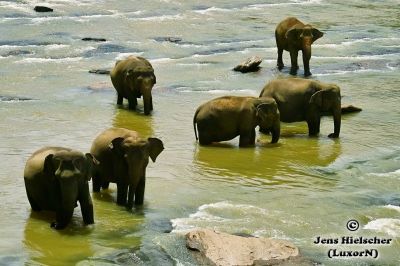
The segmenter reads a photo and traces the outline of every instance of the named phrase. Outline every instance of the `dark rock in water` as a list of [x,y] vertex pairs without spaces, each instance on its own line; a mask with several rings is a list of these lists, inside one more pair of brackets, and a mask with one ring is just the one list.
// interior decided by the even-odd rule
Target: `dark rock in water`
[[97,74],[101,74],[108,75],[110,74],[110,70],[102,69],[92,69],[88,71],[90,72],[89,73]]
[[53,12],[53,9],[45,6],[35,6],[34,9],[36,12]]
[[245,61],[238,65],[232,70],[237,71],[244,73],[251,72],[255,72],[259,70],[260,68],[259,66],[262,61],[262,59],[256,56],[252,56],[254,57],[249,58]]
[[352,105],[343,105],[342,107],[341,105],[341,110],[342,114],[344,114],[358,112],[362,111],[362,109],[358,107],[356,107]]
[[102,38],[96,38],[87,37],[80,39],[83,41],[92,41],[99,42],[103,42],[107,41],[106,39]]
[[25,101],[29,101],[33,100],[32,98],[24,97],[12,96],[0,95],[0,102],[16,102]]
[[106,44],[99,44],[99,46],[95,49],[87,51],[85,51],[82,55],[85,57],[101,56],[107,53],[138,53],[143,51],[140,51],[140,50],[119,45],[108,43],[104,43]]
[[22,55],[33,54],[33,52],[32,51],[24,50],[12,50],[14,51],[10,51],[2,55],[2,56],[6,57],[11,56],[15,56]]
[[182,39],[177,37],[159,37],[155,38],[156,41],[161,42],[168,41],[166,42],[178,43],[182,41]]

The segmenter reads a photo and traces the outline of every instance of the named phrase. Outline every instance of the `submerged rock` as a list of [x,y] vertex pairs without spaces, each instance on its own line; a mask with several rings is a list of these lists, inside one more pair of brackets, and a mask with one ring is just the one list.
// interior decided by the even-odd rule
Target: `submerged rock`
[[358,112],[362,111],[362,109],[358,107],[356,107],[352,105],[342,105],[341,108],[342,115],[343,114]]
[[99,42],[103,42],[108,41],[104,38],[96,38],[87,37],[80,39],[83,41],[92,41]]
[[45,6],[35,6],[34,9],[36,12],[53,12],[53,9]]
[[300,258],[298,248],[288,241],[275,239],[250,237],[243,237],[220,232],[216,232],[208,229],[197,229],[186,234],[186,247],[191,250],[202,265],[274,265]]
[[110,70],[102,69],[92,69],[88,71],[90,72],[89,73],[97,74],[101,74],[108,75],[110,74]]
[[163,42],[165,41],[167,42],[178,43],[182,41],[182,39],[178,37],[158,37],[154,39],[159,42]]
[[232,70],[237,71],[244,73],[251,72],[255,72],[259,70],[260,68],[259,66],[262,61],[262,59],[257,56],[253,56],[253,57],[246,59],[245,61],[238,65]]

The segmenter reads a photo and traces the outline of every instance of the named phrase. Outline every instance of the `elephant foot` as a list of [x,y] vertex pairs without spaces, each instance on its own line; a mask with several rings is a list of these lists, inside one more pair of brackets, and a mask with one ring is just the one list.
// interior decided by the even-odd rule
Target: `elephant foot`
[[284,68],[284,64],[282,63],[278,63],[277,66],[278,70],[282,70]]
[[332,133],[327,136],[330,138],[338,138],[339,136],[339,134]]
[[292,75],[296,76],[297,74],[297,68],[291,68],[290,73],[290,75]]
[[304,76],[307,77],[311,76],[313,74],[309,71],[305,71]]
[[58,223],[56,222],[52,222],[50,225],[50,227],[55,229],[58,230],[64,229],[67,225],[67,224]]

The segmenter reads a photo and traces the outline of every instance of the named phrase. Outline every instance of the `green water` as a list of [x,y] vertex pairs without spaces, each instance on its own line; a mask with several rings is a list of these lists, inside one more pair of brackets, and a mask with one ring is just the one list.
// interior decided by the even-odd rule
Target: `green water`
[[[0,1],[0,97],[0,124],[0,265],[194,265],[195,261],[185,248],[183,235],[186,230],[196,227],[206,227],[230,233],[245,233],[257,236],[287,239],[296,244],[305,257],[325,265],[398,265],[400,261],[400,151],[399,73],[400,59],[399,5],[397,1],[310,1],[289,1],[279,4],[273,1],[172,1],[71,1],[46,1],[56,9],[53,14],[37,14],[32,11],[35,1]],[[210,147],[201,147],[195,141],[192,122],[194,112],[201,103],[222,95],[258,95],[264,84],[272,78],[288,76],[288,67],[281,73],[276,70],[276,51],[273,33],[276,24],[285,17],[294,15],[319,27],[326,34],[314,44],[311,70],[315,79],[336,83],[341,87],[343,104],[353,104],[364,109],[361,113],[343,116],[340,139],[332,140],[326,136],[333,131],[333,118],[323,117],[319,138],[308,138],[306,123],[283,124],[279,144],[269,144],[270,137],[257,134],[256,147],[238,149],[238,139]],[[134,129],[144,136],[154,136],[163,140],[165,148],[155,163],[149,162],[144,207],[129,212],[115,204],[116,186],[92,196],[95,207],[95,225],[84,228],[79,208],[75,209],[73,220],[68,228],[60,232],[50,229],[49,223],[55,218],[51,213],[32,214],[23,183],[23,167],[31,153],[44,146],[57,145],[88,151],[94,138],[103,130],[112,126]],[[139,112],[128,111],[126,106],[118,109],[114,90],[108,76],[88,74],[87,70],[95,68],[111,68],[116,60],[130,54],[142,55],[150,60],[158,77],[153,91],[154,111],[151,117],[142,115],[143,107],[139,99]],[[315,237],[338,238],[346,235],[392,238],[392,244],[387,246],[314,245]],[[356,258],[328,259],[327,251],[335,247],[340,250],[374,248],[379,250],[378,259]],[[260,72],[242,75],[231,70],[236,64],[254,54],[264,58]],[[349,219],[357,219],[361,226],[357,232],[349,232],[345,225]],[[106,43],[81,42],[82,37],[100,37],[108,39]],[[179,43],[164,42],[161,38],[170,36],[181,38]],[[27,101],[12,100],[8,97],[31,98]],[[286,52],[283,59],[288,66],[289,57]]]

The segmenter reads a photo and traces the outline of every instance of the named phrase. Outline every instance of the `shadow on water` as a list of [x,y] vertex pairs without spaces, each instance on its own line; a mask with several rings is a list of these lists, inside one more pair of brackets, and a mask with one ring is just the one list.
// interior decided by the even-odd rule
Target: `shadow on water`
[[209,146],[197,146],[194,156],[193,161],[195,169],[202,178],[204,178],[226,182],[243,183],[250,186],[275,186],[298,187],[313,187],[320,185],[321,187],[331,187],[335,185],[335,180],[328,179],[313,169],[316,166],[327,166],[336,160],[341,153],[341,144],[340,140],[332,140],[324,136],[313,138],[308,137],[304,132],[303,128],[292,126],[282,130],[281,138],[278,144],[269,144],[271,136],[259,134],[255,147],[243,148],[239,148],[236,144],[236,139],[230,142],[216,144]]
[[125,107],[121,107],[116,109],[114,117],[112,123],[114,127],[118,127],[125,128],[131,130],[137,131],[143,137],[151,137],[153,134],[153,120],[152,116],[145,116],[140,109],[136,111],[125,109]]

